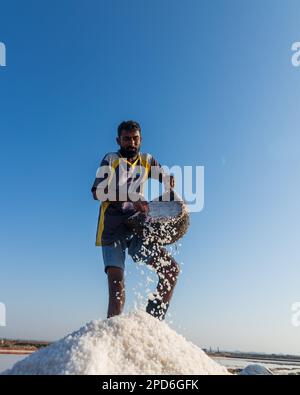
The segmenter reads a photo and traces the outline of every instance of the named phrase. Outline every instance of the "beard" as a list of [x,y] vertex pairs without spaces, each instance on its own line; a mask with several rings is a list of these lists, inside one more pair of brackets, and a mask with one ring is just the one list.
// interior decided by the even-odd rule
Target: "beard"
[[139,151],[140,151],[140,147],[138,148],[127,148],[121,147],[120,150],[121,155],[126,158],[133,158],[138,155]]

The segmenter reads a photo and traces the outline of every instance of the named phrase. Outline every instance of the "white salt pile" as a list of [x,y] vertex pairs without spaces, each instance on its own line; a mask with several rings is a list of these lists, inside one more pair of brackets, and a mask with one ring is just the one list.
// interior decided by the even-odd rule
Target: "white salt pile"
[[248,365],[238,374],[243,375],[273,375],[273,373],[271,370],[264,366],[259,364],[251,364],[249,365]]
[[91,374],[97,375],[106,374],[188,374],[211,375],[223,375],[228,374],[227,370],[208,357],[203,351],[170,328],[165,322],[161,322],[144,312],[139,311],[115,317],[106,320],[92,321],[77,331],[56,342],[51,345],[32,354],[23,360],[15,364],[12,369],[6,371],[2,374],[20,375],[35,374],[59,375],[74,374],[84,375]]

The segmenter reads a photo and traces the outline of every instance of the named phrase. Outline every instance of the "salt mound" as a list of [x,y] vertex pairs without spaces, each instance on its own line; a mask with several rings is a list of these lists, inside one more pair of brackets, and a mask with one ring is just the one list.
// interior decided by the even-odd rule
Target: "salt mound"
[[247,365],[240,373],[240,375],[273,375],[273,372],[269,369],[262,365],[258,364],[249,364],[251,365]]
[[199,348],[177,333],[166,324],[141,311],[126,314],[103,320],[93,321],[71,334],[47,347],[36,352],[15,364],[11,369],[2,374],[18,375],[35,374],[61,375],[72,374],[86,375],[91,374],[97,375],[108,374],[177,374],[221,375],[228,374],[227,370],[212,360]]

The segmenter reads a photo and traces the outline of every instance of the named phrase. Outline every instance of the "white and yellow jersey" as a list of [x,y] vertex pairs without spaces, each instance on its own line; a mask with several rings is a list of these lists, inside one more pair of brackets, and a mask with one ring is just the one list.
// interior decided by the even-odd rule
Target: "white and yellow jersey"
[[[152,155],[147,153],[140,153],[134,162],[132,163],[123,158],[119,152],[114,152],[105,155],[97,171],[96,178],[92,187],[92,192],[102,189],[102,193],[105,189],[107,193],[107,199],[100,198],[102,202],[99,212],[96,239],[96,246],[107,245],[122,238],[130,233],[125,224],[126,219],[136,212],[127,194],[128,190],[134,186],[137,193],[143,194],[143,184],[151,177],[157,179],[162,183],[164,176],[162,168]],[[125,197],[124,190],[126,191]]]

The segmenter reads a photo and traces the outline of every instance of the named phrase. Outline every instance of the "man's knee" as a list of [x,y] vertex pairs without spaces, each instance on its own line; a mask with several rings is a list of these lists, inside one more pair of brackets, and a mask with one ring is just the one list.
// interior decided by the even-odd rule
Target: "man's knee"
[[124,273],[123,269],[116,267],[108,266],[110,267],[107,267],[106,271],[108,278],[109,281],[123,281],[124,277]]
[[109,289],[111,294],[115,294],[115,292],[124,292],[124,270],[116,267],[108,267],[107,270]]
[[149,261],[148,264],[153,267],[156,271],[156,272],[166,274],[170,274],[175,277],[179,276],[180,270],[180,266],[172,256],[164,251],[164,253],[158,258],[154,258]]

